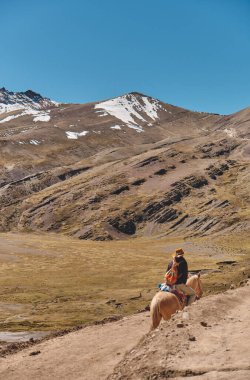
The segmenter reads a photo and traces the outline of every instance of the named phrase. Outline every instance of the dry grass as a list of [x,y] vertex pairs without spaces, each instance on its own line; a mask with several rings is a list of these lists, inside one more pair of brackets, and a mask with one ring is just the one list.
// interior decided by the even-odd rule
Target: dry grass
[[[0,330],[54,330],[95,321],[116,314],[123,315],[135,312],[149,304],[152,297],[156,290],[156,284],[162,280],[167,263],[171,257],[171,253],[177,246],[184,246],[190,269],[218,269],[217,261],[227,260],[238,260],[236,266],[223,265],[222,272],[202,276],[206,293],[224,290],[229,287],[232,281],[238,282],[245,278],[249,269],[249,245],[239,246],[234,240],[234,246],[229,238],[211,243],[208,239],[198,239],[185,242],[178,238],[164,239],[157,240],[148,238],[106,242],[81,241],[52,234],[8,234],[0,234],[0,258],[1,262],[0,275]],[[141,292],[141,298],[130,300],[138,296]],[[231,245],[231,252],[227,250]],[[116,300],[110,303],[106,303],[111,300]]]

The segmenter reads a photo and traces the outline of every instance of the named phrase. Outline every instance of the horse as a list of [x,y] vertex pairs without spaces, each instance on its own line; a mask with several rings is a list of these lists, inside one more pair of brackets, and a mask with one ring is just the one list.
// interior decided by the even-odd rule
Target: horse
[[[151,325],[151,330],[152,330],[158,327],[162,318],[165,320],[169,320],[174,313],[179,310],[183,309],[185,305],[181,303],[176,295],[170,292],[160,291],[153,297],[150,307],[151,320],[152,324]],[[186,285],[190,286],[194,290],[196,294],[196,299],[200,299],[203,293],[200,277],[200,272],[198,275],[194,275],[188,278]]]

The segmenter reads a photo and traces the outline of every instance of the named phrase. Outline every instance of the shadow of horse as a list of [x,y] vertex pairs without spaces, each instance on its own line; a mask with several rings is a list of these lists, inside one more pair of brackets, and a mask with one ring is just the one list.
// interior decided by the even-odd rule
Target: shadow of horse
[[[181,304],[177,296],[171,292],[159,291],[153,298],[151,302],[150,308],[151,320],[151,329],[154,329],[158,327],[162,318],[165,320],[169,320],[174,313],[179,310],[183,309],[185,305]],[[187,281],[186,285],[190,287],[195,291],[197,299],[201,297],[203,293],[202,289],[202,285],[200,277],[200,272],[198,275],[194,275],[190,277]]]

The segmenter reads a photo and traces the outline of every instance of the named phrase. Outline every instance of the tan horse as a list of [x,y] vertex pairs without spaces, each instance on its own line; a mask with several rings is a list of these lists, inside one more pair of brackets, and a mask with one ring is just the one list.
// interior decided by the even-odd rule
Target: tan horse
[[[179,301],[177,297],[172,293],[163,291],[159,291],[153,298],[150,305],[151,323],[152,321],[151,329],[157,328],[162,318],[165,320],[169,320],[174,313],[179,310],[182,310],[184,306]],[[197,299],[201,297],[203,292],[202,290],[202,286],[200,278],[200,274],[192,276],[187,280],[187,285],[191,287],[195,291]]]

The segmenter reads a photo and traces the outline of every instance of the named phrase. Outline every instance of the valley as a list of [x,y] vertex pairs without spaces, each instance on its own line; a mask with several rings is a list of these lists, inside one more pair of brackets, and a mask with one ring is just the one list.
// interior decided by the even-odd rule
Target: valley
[[201,271],[205,295],[217,293],[229,289],[231,285],[238,286],[246,281],[249,275],[250,264],[249,255],[249,243],[247,237],[234,235],[224,238],[198,238],[184,240],[179,238],[164,238],[160,239],[142,238],[127,240],[98,242],[78,240],[53,234],[8,234],[1,234],[0,258],[1,262],[0,277],[1,299],[0,306],[1,312],[0,331],[45,331],[52,332],[99,321],[110,318],[117,318],[143,310],[148,306],[157,289],[157,284],[163,280],[165,269],[176,247],[180,246],[184,248],[190,271]]
[[66,330],[135,313],[148,307],[174,250],[180,246],[184,248],[191,272],[201,270],[206,295],[225,291],[229,287],[243,285],[249,276],[249,244],[247,238],[249,234],[249,108],[229,116],[190,111],[164,103],[149,96],[134,92],[104,101],[85,104],[63,104],[54,102],[30,90],[23,93],[14,93],[2,88],[0,92],[0,255],[1,264],[0,273],[0,330],[8,334],[14,332],[52,334],[59,330]]

